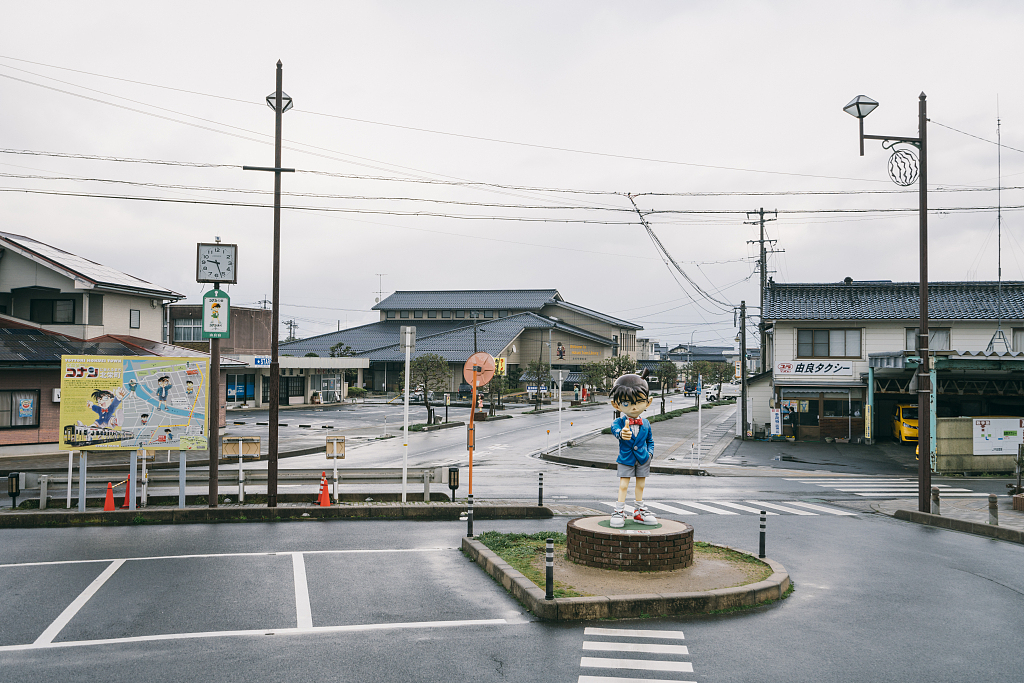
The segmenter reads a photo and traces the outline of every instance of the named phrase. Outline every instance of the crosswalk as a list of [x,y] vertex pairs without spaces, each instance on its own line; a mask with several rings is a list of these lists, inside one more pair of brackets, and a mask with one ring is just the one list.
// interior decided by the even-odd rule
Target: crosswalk
[[[909,478],[847,477],[824,478],[820,477],[799,477],[786,480],[815,486],[867,498],[899,498],[904,497],[915,498],[918,494],[918,480]],[[970,489],[932,483],[934,487],[939,487],[941,497],[987,497],[988,493],[977,493]]]
[[[703,514],[726,515],[759,515],[762,509],[769,515],[778,515],[782,514],[804,516],[832,515],[841,516],[856,516],[857,513],[816,504],[799,501],[784,501],[772,502],[753,500],[747,500],[742,502],[722,501],[670,501],[660,502],[644,501],[651,510],[681,515],[694,516]],[[626,503],[625,508],[628,514],[632,514],[634,508]],[[617,503],[603,502],[601,504],[613,509]]]
[[667,630],[585,627],[582,649],[586,653],[600,654],[600,656],[581,656],[580,668],[584,670],[595,670],[599,673],[612,672],[625,675],[607,676],[603,675],[581,674],[578,678],[578,683],[693,683],[679,679],[636,677],[638,672],[658,672],[662,674],[693,674],[692,662],[681,659],[690,655],[687,645],[680,644],[685,638],[682,631]]

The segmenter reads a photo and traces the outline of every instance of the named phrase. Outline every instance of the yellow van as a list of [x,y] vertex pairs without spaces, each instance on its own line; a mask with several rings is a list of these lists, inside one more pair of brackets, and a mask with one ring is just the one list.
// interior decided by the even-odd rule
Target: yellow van
[[898,404],[894,411],[892,421],[892,431],[893,435],[901,444],[917,442],[918,438],[918,406],[915,404]]

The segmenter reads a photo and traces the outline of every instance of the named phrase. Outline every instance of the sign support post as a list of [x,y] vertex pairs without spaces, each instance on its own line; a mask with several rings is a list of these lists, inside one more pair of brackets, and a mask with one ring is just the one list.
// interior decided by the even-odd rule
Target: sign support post
[[88,450],[81,450],[79,453],[79,486],[78,509],[81,513],[86,511],[86,483]]
[[67,495],[67,501],[66,505],[67,509],[71,509],[72,480],[73,474],[73,459],[75,452],[73,451],[69,451],[68,472]]
[[218,507],[219,489],[218,473],[220,450],[219,418],[220,398],[220,338],[230,337],[230,298],[215,284],[213,289],[206,293],[203,298],[203,338],[210,341],[209,409],[209,451],[208,504],[210,508]]
[[404,406],[404,445],[402,472],[402,503],[407,502],[407,483],[409,412],[410,380],[410,366],[411,354],[415,347],[416,328],[412,326],[403,326],[400,328],[401,342],[405,352],[405,366],[404,375],[405,379]]
[[470,383],[472,388],[470,420],[467,436],[467,443],[469,454],[469,465],[468,494],[472,501],[473,465],[473,455],[475,448],[475,416],[477,403],[478,385],[488,383],[495,374],[495,363],[493,358],[485,352],[475,352],[466,362],[464,366],[464,378]]
[[558,447],[558,455],[561,456],[562,440],[562,390],[563,386],[562,379],[562,370],[559,370],[558,377],[558,421],[559,419],[558,436],[559,440]]

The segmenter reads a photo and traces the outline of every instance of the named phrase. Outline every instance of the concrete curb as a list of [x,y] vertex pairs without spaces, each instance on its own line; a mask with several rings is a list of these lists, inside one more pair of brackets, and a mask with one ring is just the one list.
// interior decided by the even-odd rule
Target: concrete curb
[[[270,508],[264,507],[243,507],[144,509],[107,512],[98,511],[50,513],[44,512],[7,513],[0,515],[0,528],[74,527],[91,525],[180,524],[231,522],[268,522],[352,519],[457,521],[466,508],[465,504],[435,505],[347,505],[326,507],[304,506]],[[553,516],[552,510],[546,507],[522,505],[495,505],[475,504],[474,519],[547,519]]]
[[[617,469],[617,462],[596,461],[557,455],[549,453],[541,453],[540,457],[545,460],[562,464],[603,469]],[[667,466],[663,465],[652,465],[651,472],[656,473],[702,476],[709,474],[704,470],[697,468],[691,468]]]
[[451,422],[444,423],[433,425],[428,425],[424,427],[420,430],[426,432],[452,428],[465,425],[465,422],[459,421],[453,421]]
[[[769,559],[762,560],[772,568],[773,573],[767,580],[744,586],[701,592],[666,594],[648,594],[545,599],[545,592],[478,541],[463,536],[462,549],[490,575],[537,617],[553,621],[566,621],[677,615],[706,613],[738,607],[752,607],[767,601],[780,599],[790,587],[789,575],[782,565]],[[754,554],[736,550],[750,556]]]
[[1003,527],[953,518],[910,510],[896,510],[892,517],[905,521],[931,526],[965,532],[1020,544],[1024,544],[1024,531]]

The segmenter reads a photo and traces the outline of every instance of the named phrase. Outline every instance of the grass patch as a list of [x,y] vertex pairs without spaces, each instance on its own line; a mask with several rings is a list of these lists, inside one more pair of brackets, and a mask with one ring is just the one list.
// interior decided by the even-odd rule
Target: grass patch
[[724,559],[733,562],[752,565],[759,569],[760,573],[751,577],[753,583],[765,580],[773,573],[771,567],[756,557],[727,548],[720,547],[706,542],[694,541],[694,552],[706,558]]
[[[532,566],[533,559],[538,555],[543,556],[546,551],[546,539],[551,537],[554,541],[555,554],[566,555],[566,534],[558,532],[540,532],[533,534],[505,533],[490,531],[478,535],[477,540],[494,552],[516,570],[520,572],[541,589],[545,589],[546,579],[543,573]],[[556,580],[553,593],[556,598],[571,597],[581,597],[583,594]]]

